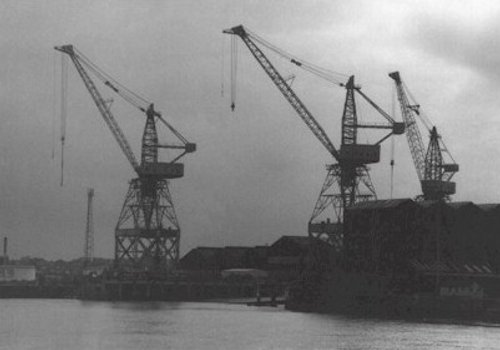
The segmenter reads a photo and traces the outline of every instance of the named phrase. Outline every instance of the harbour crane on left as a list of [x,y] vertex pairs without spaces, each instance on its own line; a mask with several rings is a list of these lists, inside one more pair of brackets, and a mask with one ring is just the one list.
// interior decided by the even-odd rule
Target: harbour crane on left
[[[115,230],[114,264],[117,270],[138,275],[151,274],[155,276],[167,277],[179,260],[180,228],[169,189],[169,180],[184,176],[184,165],[178,162],[183,156],[196,150],[196,144],[187,141],[154,107],[152,103],[119,83],[93,63],[72,45],[65,45],[54,48],[70,57],[106,124],[137,175],[131,180]],[[111,101],[104,99],[88,72],[90,72],[107,87],[145,115],[145,125],[142,138],[140,163],[136,158],[129,143],[111,111]],[[163,144],[159,142],[157,128],[160,121],[178,141],[174,144]],[[159,149],[170,150],[169,155],[161,155],[169,159],[164,160],[159,158]]]

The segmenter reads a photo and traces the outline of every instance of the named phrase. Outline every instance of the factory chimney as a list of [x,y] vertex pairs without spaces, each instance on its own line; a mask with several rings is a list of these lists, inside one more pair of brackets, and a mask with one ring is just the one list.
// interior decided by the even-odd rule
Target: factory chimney
[[3,262],[5,266],[7,263],[8,258],[7,255],[8,239],[7,237],[4,237],[3,248]]

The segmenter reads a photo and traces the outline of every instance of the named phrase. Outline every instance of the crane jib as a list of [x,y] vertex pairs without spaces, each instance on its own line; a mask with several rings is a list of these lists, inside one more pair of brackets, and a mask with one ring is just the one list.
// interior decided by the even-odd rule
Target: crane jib
[[[455,194],[455,183],[450,181],[454,174],[458,171],[458,167],[444,145],[435,127],[432,127],[430,131],[430,138],[428,147],[425,149],[420,131],[416,122],[416,115],[422,117],[420,110],[420,105],[416,103],[410,103],[409,97],[415,102],[409,91],[407,93],[400,76],[399,72],[393,72],[388,75],[395,81],[402,116],[406,126],[406,132],[408,143],[410,150],[421,186],[424,199],[435,200],[447,199],[449,195]],[[451,159],[452,163],[448,164],[444,163],[443,155],[447,154]]]
[[[182,146],[167,146],[164,148],[181,149],[185,150],[182,154],[169,163],[173,163],[187,153],[193,153],[196,149],[196,144],[188,142],[179,132],[162,117],[161,113],[153,109],[153,104],[148,102],[142,97],[120,84],[106,73],[100,69],[83,55],[76,50],[72,45],[65,45],[63,46],[55,47],[55,49],[70,56],[77,70],[100,113],[109,128],[124,154],[133,168],[139,175],[144,172],[136,158],[129,143],[113,115],[107,102],[101,95],[93,81],[85,68],[86,67],[102,81],[107,86],[125,100],[146,114],[150,111],[154,117],[156,117],[182,142]],[[148,109],[141,106],[139,102],[150,104]]]
[[131,147],[103,98],[100,94],[95,85],[81,63],[78,57],[75,53],[72,45],[66,45],[61,47],[56,47],[56,49],[69,55],[73,62],[86,87],[98,109],[124,154],[135,171],[141,168],[133,152]]
[[322,127],[315,119],[303,103],[272,64],[262,51],[251,39],[242,26],[239,26],[223,31],[223,33],[237,35],[240,37],[249,49],[252,54],[286,99],[295,110],[299,116],[306,124],[316,137],[336,160],[340,160],[340,155]]

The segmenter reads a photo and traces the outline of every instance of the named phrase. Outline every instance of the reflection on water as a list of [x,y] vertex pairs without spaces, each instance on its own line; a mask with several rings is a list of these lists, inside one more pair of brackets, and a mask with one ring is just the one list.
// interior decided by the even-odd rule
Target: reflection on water
[[73,300],[40,300],[0,299],[0,349],[18,350],[23,349],[112,349],[282,349],[500,349],[500,327],[416,323],[367,319],[356,319],[333,315],[321,315],[289,312],[278,308],[256,308],[240,305],[216,303],[180,303],[150,302],[132,303],[84,302]]

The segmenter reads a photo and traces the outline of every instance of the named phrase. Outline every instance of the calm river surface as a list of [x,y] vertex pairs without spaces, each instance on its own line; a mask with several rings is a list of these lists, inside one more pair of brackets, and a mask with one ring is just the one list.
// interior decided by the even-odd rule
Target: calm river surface
[[0,299],[0,349],[16,350],[23,349],[65,350],[70,349],[228,349],[244,350],[249,349],[500,349],[500,327],[433,324],[375,320],[355,319],[332,315],[322,315],[290,312],[282,309],[249,307],[241,305],[214,303],[137,303],[85,302],[74,300],[56,300]]

